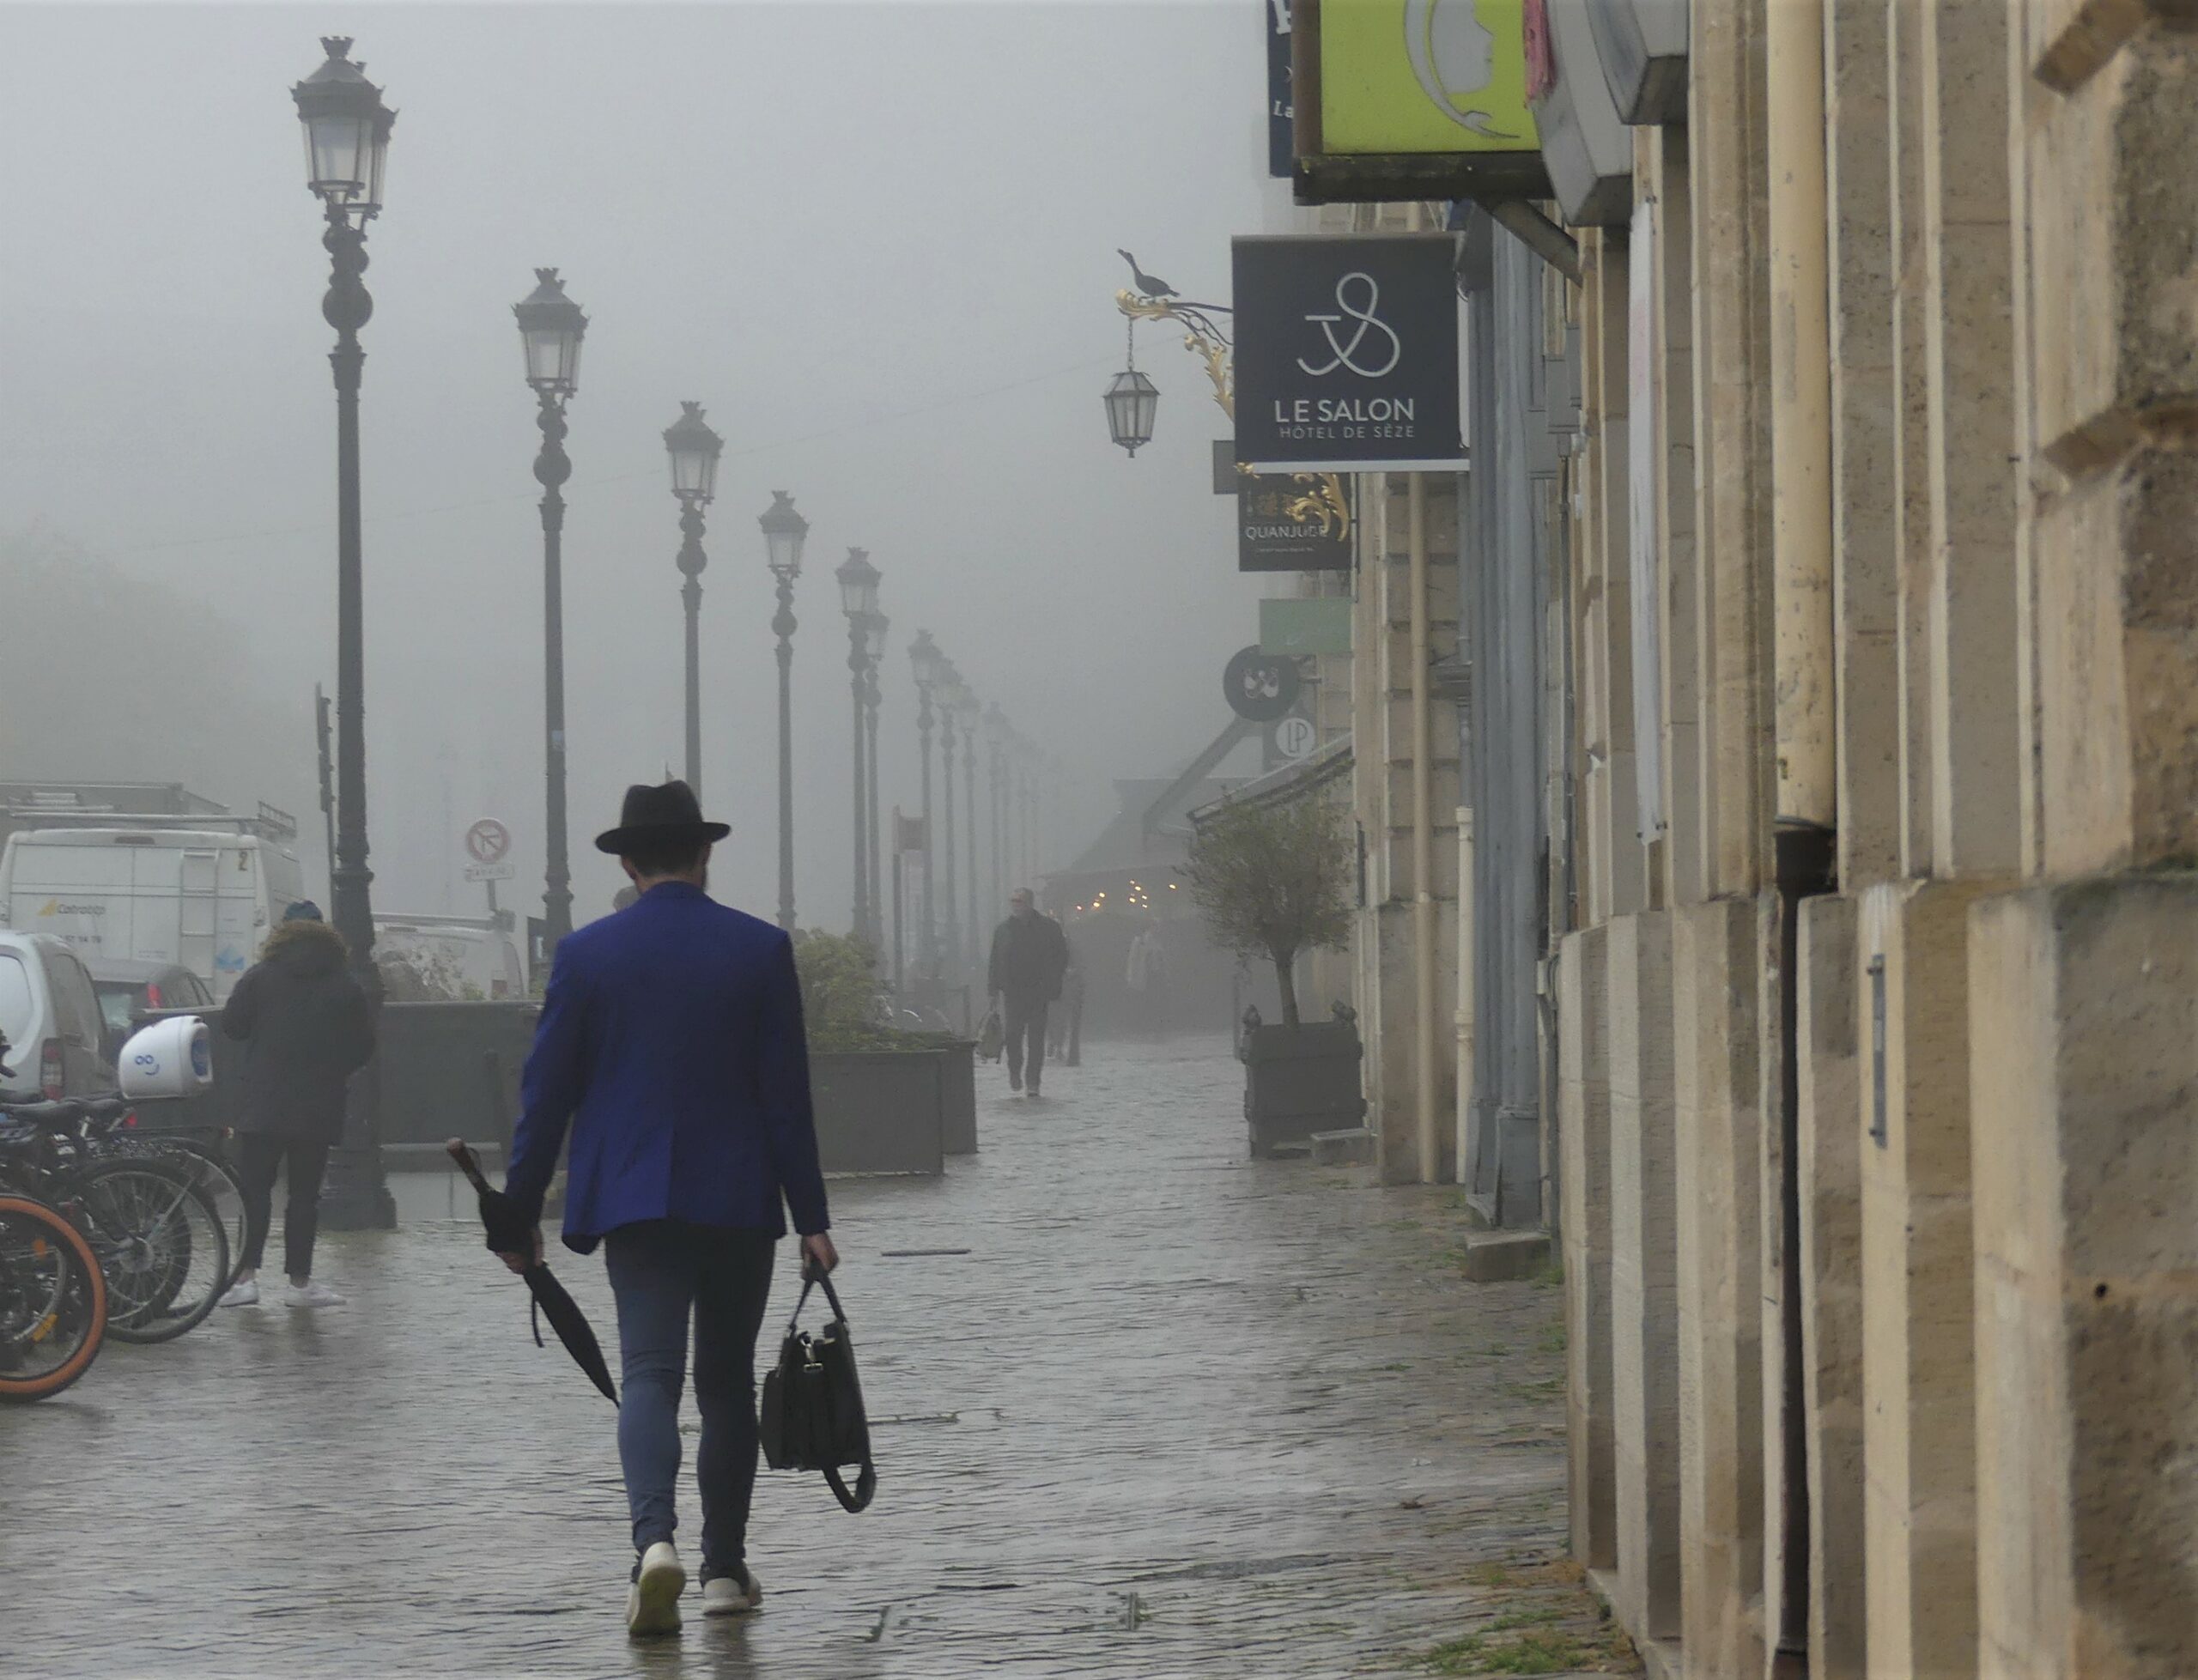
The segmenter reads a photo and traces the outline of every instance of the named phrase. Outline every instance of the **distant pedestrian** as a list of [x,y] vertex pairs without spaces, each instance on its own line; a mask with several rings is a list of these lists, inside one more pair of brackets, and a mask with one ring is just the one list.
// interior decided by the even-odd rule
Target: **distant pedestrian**
[[1072,1067],[1080,1064],[1080,1027],[1086,984],[1084,966],[1073,942],[1065,940],[1066,961],[1059,1006],[1049,1011],[1047,1034],[1047,1056],[1061,1064]]
[[687,783],[628,788],[619,826],[597,837],[598,848],[619,858],[639,896],[631,907],[568,934],[558,945],[524,1086],[505,1183],[514,1225],[490,1240],[514,1271],[541,1254],[540,1210],[569,1126],[571,1136],[562,1240],[582,1254],[603,1244],[616,1306],[622,1374],[617,1436],[635,1554],[625,1610],[631,1635],[675,1632],[687,1573],[674,1544],[680,1406],[692,1317],[695,1402],[701,1415],[701,1609],[706,1617],[755,1610],[762,1596],[745,1546],[758,1450],[753,1358],[786,1205],[792,1209],[805,1268],[836,1266],[813,1123],[801,998],[790,938],[783,930],[712,901],[707,891],[710,846],[730,830],[704,819]]
[[1025,1089],[1031,1098],[1040,1097],[1049,1006],[1060,997],[1069,960],[1066,937],[1059,923],[1038,912],[1030,889],[1019,887],[1011,895],[1009,916],[997,926],[993,938],[988,970],[988,992],[995,1004],[1003,1004],[1006,1062],[1011,1090]]
[[1168,960],[1157,923],[1149,921],[1134,937],[1128,949],[1125,979],[1128,991],[1138,1000],[1138,1012],[1143,1030],[1156,1034],[1164,1031],[1167,1004]]
[[222,1299],[222,1307],[255,1306],[261,1299],[257,1275],[270,1223],[273,1186],[279,1171],[288,1173],[284,1240],[288,1305],[305,1308],[341,1305],[344,1297],[312,1277],[319,1200],[331,1148],[342,1136],[349,1077],[370,1058],[374,1043],[368,999],[347,967],[345,943],[310,901],[291,904],[264,946],[260,959],[240,978],[222,1012],[224,1034],[244,1043],[240,1104],[234,1123],[247,1226],[239,1277]]

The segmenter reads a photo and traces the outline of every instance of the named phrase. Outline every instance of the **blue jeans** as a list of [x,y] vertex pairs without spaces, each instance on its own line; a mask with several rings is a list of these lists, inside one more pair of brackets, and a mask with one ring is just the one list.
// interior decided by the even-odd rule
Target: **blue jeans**
[[676,1221],[650,1221],[620,1228],[604,1238],[607,1271],[616,1302],[622,1370],[618,1441],[636,1552],[672,1537],[676,1530],[675,1487],[682,1454],[677,1421],[692,1311],[695,1390],[702,1427],[697,1464],[702,1511],[702,1562],[706,1575],[742,1565],[758,1453],[754,1369],[755,1346],[768,1300],[776,1238],[769,1232],[702,1227]]

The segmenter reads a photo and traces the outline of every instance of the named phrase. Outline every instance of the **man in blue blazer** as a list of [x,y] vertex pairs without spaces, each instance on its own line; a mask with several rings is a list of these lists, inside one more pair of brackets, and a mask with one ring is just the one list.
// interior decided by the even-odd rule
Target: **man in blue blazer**
[[628,1631],[637,1635],[677,1630],[686,1573],[675,1548],[674,1489],[680,1459],[677,1414],[692,1313],[695,1396],[702,1426],[697,1466],[702,1507],[702,1612],[707,1616],[755,1610],[762,1593],[745,1557],[745,1535],[758,1455],[753,1358],[786,1205],[792,1211],[805,1268],[836,1265],[812,1119],[805,1030],[791,940],[784,931],[713,901],[706,892],[709,846],[730,830],[704,820],[687,784],[629,787],[618,827],[598,837],[598,848],[618,857],[640,895],[628,907],[571,933],[559,944],[525,1080],[505,1187],[519,1231],[532,1226],[532,1252],[502,1255],[514,1271],[541,1254],[540,1210],[570,1126],[563,1241],[583,1254],[603,1242],[617,1313],[623,1379],[617,1437],[637,1555],[628,1597]]

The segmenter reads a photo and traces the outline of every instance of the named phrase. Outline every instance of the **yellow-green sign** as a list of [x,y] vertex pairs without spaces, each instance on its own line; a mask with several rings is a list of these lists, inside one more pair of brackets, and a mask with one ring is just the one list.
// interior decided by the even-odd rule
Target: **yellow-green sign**
[[1538,151],[1539,139],[1527,102],[1522,0],[1321,0],[1318,11],[1321,152],[1327,155],[1513,154]]

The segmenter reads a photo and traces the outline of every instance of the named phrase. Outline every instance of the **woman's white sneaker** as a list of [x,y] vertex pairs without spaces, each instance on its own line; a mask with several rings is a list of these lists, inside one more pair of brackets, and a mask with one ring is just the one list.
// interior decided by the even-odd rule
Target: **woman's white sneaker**
[[314,1308],[343,1305],[346,1298],[325,1284],[316,1280],[301,1286],[293,1283],[288,1287],[285,1295],[286,1305],[293,1307]]
[[641,1560],[628,1594],[627,1619],[629,1636],[641,1637],[678,1631],[682,1623],[677,1602],[686,1583],[686,1573],[671,1541],[652,1544]]
[[749,1613],[759,1610],[762,1596],[760,1583],[744,1565],[738,1565],[729,1573],[714,1574],[705,1580],[701,1593],[704,1616],[722,1616]]
[[217,1305],[223,1307],[235,1307],[256,1305],[260,1301],[259,1288],[256,1280],[239,1281],[226,1291]]

